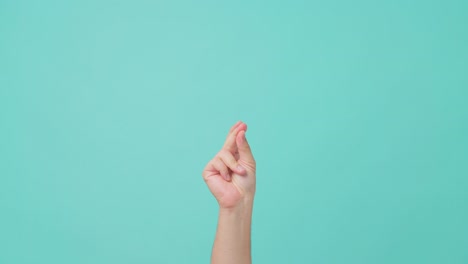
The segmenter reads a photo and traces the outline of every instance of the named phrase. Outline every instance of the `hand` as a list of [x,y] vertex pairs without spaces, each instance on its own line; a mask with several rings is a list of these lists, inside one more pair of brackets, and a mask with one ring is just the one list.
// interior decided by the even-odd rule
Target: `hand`
[[226,139],[224,146],[206,166],[203,171],[202,175],[208,187],[217,200],[220,208],[233,208],[245,201],[253,201],[255,192],[256,178],[256,164],[249,145],[246,139],[245,134],[248,126],[243,122],[239,121],[231,128]]

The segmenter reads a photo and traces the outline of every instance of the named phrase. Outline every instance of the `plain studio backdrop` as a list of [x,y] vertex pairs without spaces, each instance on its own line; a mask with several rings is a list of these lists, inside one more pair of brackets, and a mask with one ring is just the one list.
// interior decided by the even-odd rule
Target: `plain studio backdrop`
[[217,223],[217,204],[202,180],[201,171],[222,145],[230,126],[240,119],[249,124],[248,137],[258,163],[257,188],[253,219],[252,250],[254,264],[307,263],[336,264],[468,263],[468,1],[416,1],[270,1],[115,1],[103,0],[51,1],[0,0],[0,264],[208,263]]

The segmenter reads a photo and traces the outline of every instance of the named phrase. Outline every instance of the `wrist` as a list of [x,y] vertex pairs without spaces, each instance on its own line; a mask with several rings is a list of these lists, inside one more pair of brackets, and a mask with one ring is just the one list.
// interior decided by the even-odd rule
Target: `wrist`
[[250,239],[250,233],[252,217],[253,209],[253,200],[248,200],[246,199],[239,203],[235,206],[231,207],[219,207],[219,223],[223,223],[225,227],[228,226],[234,230],[238,230],[235,232],[240,232],[239,235],[244,239]]
[[219,207],[220,213],[238,213],[236,214],[243,213],[250,213],[250,215],[253,209],[254,197],[253,195],[251,196],[247,196],[243,198],[237,203],[233,206],[225,207],[226,206],[221,206]]

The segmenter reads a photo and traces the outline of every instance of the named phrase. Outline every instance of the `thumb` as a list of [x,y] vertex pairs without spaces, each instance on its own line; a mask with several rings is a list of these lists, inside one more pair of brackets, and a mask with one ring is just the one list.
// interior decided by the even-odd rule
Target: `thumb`
[[236,144],[238,149],[239,155],[239,159],[249,164],[254,165],[255,165],[255,161],[253,155],[251,151],[250,145],[249,145],[245,135],[246,130],[242,130],[240,131],[239,131],[236,137]]

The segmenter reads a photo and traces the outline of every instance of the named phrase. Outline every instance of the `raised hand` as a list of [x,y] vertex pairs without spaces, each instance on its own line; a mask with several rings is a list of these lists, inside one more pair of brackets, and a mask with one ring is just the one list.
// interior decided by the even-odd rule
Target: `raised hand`
[[231,208],[235,207],[244,201],[253,201],[255,192],[256,178],[256,164],[249,145],[245,136],[247,129],[247,125],[240,121],[231,127],[226,140],[224,146],[206,166],[203,171],[202,175],[208,187],[217,200],[220,208]]

